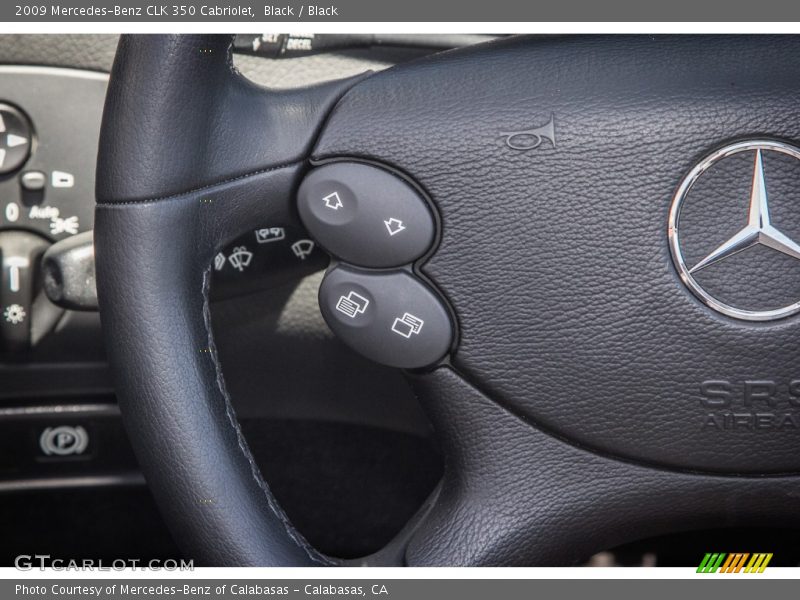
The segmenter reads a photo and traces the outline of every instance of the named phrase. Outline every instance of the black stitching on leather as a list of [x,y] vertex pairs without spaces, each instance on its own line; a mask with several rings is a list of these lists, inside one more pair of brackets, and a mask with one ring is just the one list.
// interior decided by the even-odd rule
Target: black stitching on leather
[[97,199],[96,205],[105,206],[116,206],[127,205],[146,204],[183,198],[212,188],[224,185],[261,174],[286,168],[305,162],[303,158],[299,160],[273,166],[267,167],[239,175],[181,192],[164,196],[138,200],[127,200],[123,201],[103,200]]
[[235,433],[240,450],[250,465],[252,475],[256,483],[264,493],[268,505],[274,514],[283,525],[288,536],[301,548],[305,551],[311,560],[323,565],[330,566],[337,564],[334,560],[320,553],[309,544],[305,539],[292,525],[286,514],[278,504],[267,483],[262,476],[245,440],[234,411],[224,380],[211,328],[209,293],[211,269],[210,265],[204,270],[202,287],[204,324],[206,331],[209,351],[215,370],[217,387],[225,403],[225,407],[229,422]]

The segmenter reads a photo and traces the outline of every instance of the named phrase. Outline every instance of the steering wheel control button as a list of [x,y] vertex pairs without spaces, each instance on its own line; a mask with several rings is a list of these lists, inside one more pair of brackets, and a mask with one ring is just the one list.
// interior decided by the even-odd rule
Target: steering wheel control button
[[410,263],[424,254],[433,245],[436,223],[427,202],[416,189],[398,176],[378,167],[354,162],[336,162],[313,169],[301,184],[298,195],[298,209],[303,222],[311,234],[325,249],[345,262],[361,266],[380,268],[395,267]]
[[365,297],[352,290],[346,295],[342,295],[337,302],[336,306],[336,310],[354,320],[359,314],[365,313],[367,308],[369,305],[369,300]]
[[32,127],[29,120],[19,109],[4,103],[0,103],[0,176],[17,171],[26,161],[30,153],[32,142]]
[[328,273],[322,283],[319,296],[322,313],[330,328],[349,346],[366,357],[388,366],[411,369],[426,367],[436,363],[446,354],[452,342],[453,333],[449,314],[436,294],[421,281],[404,271],[369,272],[338,266]]
[[339,326],[351,329],[365,328],[373,324],[376,313],[376,303],[370,291],[362,285],[351,280],[344,280],[337,283],[333,283],[326,287],[326,293],[330,298],[329,305],[332,309],[330,316],[330,321],[335,321]]

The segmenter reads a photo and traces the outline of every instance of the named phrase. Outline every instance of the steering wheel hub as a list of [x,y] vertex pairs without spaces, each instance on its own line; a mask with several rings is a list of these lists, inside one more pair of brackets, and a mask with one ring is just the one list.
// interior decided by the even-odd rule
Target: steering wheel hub
[[[751,45],[750,59],[743,66],[725,39],[637,38],[602,44],[602,61],[596,41],[509,48],[499,68],[496,47],[468,51],[469,60],[447,62],[447,69],[423,69],[404,75],[381,74],[362,83],[343,99],[323,132],[315,153],[318,158],[355,153],[398,166],[421,184],[441,210],[443,235],[439,249],[423,268],[449,298],[458,317],[461,337],[452,364],[492,398],[549,432],[600,453],[681,469],[743,473],[796,471],[800,466],[794,443],[795,401],[790,391],[800,350],[800,336],[793,318],[768,327],[722,316],[706,307],[680,283],[680,274],[698,296],[748,308],[753,315],[782,315],[795,310],[800,288],[798,196],[800,168],[794,147],[768,139],[800,140],[800,110],[793,89],[777,76],[766,79],[761,68],[777,49],[769,43]],[[679,250],[687,267],[677,271],[671,258],[667,224],[676,189],[681,209]],[[769,191],[770,212],[761,211],[751,236],[747,218],[753,182]],[[541,145],[507,145],[507,133],[543,124]],[[690,273],[719,245],[732,238],[727,258]],[[768,381],[775,395],[759,401],[747,392],[747,381]],[[730,397],[709,396],[709,381],[724,382]],[[768,133],[762,141],[725,144],[726,140],[754,138],[753,133]],[[759,155],[765,176],[754,180],[754,166]],[[642,71],[640,60],[660,67]],[[759,98],[759,112],[752,113],[753,98]],[[398,79],[408,93],[397,96]],[[733,237],[744,231],[740,246]],[[740,262],[753,259],[743,272]]]

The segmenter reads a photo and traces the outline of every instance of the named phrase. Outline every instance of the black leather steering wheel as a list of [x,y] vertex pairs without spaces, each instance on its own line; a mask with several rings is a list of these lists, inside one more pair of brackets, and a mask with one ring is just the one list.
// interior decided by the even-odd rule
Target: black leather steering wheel
[[[290,524],[262,477],[239,430],[216,355],[208,317],[209,266],[216,252],[236,236],[267,221],[296,221],[297,186],[314,164],[341,159],[366,161],[403,174],[430,198],[441,218],[438,246],[412,268],[436,287],[452,309],[458,332],[449,354],[431,368],[407,373],[434,425],[446,460],[444,480],[417,516],[389,548],[359,563],[419,565],[569,565],[619,543],[671,531],[739,525],[797,525],[800,459],[793,385],[800,345],[797,317],[763,324],[717,314],[684,286],[670,256],[667,225],[670,207],[681,181],[701,159],[729,143],[748,138],[800,141],[800,105],[797,101],[800,47],[783,37],[636,37],[514,38],[436,55],[382,72],[296,91],[268,91],[241,78],[231,63],[231,36],[122,36],[110,82],[99,152],[95,240],[100,310],[123,417],[147,480],[177,541],[198,563],[221,566],[343,564],[312,549]],[[767,167],[768,189],[787,192],[800,188],[794,167]],[[773,414],[775,426],[725,427],[727,414]],[[709,190],[707,199],[725,213],[732,187]],[[708,251],[722,239],[710,228]]]

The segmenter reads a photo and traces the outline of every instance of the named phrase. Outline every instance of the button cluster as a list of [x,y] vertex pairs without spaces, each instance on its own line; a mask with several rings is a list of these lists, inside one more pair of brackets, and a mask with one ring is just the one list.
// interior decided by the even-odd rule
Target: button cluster
[[298,195],[298,209],[303,222],[323,248],[343,261],[359,266],[381,268],[401,266],[412,262],[425,253],[434,244],[435,222],[427,203],[411,185],[399,177],[381,168],[353,162],[338,162],[316,168],[310,172],[300,187]]
[[433,364],[445,355],[449,347],[452,335],[449,315],[439,299],[426,285],[405,271],[377,272],[360,271],[339,265],[327,274],[320,288],[319,300],[323,316],[333,331],[347,344],[372,360],[390,366],[402,368],[418,368]]
[[436,221],[428,203],[413,185],[389,171],[375,166],[352,162],[335,162],[313,169],[304,180],[298,191],[298,209],[304,224],[318,243],[340,261],[326,275],[320,288],[319,299],[322,313],[330,328],[348,345],[366,357],[388,366],[411,369],[431,366],[443,358],[452,344],[453,330],[450,315],[438,293],[414,274],[409,265],[430,250],[436,236]]
[[[56,111],[46,111],[36,102],[25,104],[26,112],[15,103],[0,101],[0,230],[17,229],[34,231],[51,240],[60,240],[91,228],[93,204],[86,199],[92,197],[94,185],[92,156],[96,155],[97,131],[87,125],[87,121],[100,123],[100,107],[94,111],[68,104]],[[50,169],[51,165],[71,170]]]

